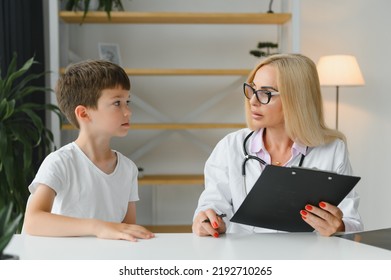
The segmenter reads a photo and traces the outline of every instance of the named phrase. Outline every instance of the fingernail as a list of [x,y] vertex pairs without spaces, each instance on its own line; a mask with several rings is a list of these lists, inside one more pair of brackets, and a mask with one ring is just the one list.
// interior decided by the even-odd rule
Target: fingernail
[[305,208],[306,210],[311,211],[312,210],[312,206],[310,205],[306,205]]
[[300,214],[305,216],[306,214],[307,216],[307,212],[303,210],[302,211],[301,209]]
[[323,202],[320,202],[319,205],[321,208],[325,208],[326,206],[327,205]]
[[212,235],[216,238],[220,237],[219,236],[219,232],[218,234],[217,232]]
[[218,224],[215,222],[214,221],[212,225],[213,227],[214,228],[218,228]]

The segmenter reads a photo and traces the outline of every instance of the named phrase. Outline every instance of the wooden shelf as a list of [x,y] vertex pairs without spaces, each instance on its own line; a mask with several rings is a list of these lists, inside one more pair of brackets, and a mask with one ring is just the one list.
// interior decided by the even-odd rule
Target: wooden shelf
[[[241,123],[135,123],[130,125],[130,130],[182,130],[203,129],[236,129],[245,128],[247,124]],[[62,124],[62,130],[74,130],[75,128],[70,124]]]
[[[250,73],[251,69],[146,69],[128,68],[124,68],[125,72],[130,76],[214,76],[212,75],[219,76],[246,76]],[[60,72],[62,75],[65,71],[65,68],[60,68]]]
[[203,185],[204,183],[204,176],[202,175],[187,174],[183,174],[181,175],[145,175],[142,177],[138,179],[139,186],[140,185]]
[[67,23],[91,23],[134,24],[283,24],[287,22],[291,19],[291,13],[198,13],[176,12],[116,12],[118,11],[111,12],[111,21],[105,11],[89,11],[83,22],[83,12],[65,11],[60,11],[59,15],[62,20]]
[[154,233],[191,233],[192,231],[192,226],[190,225],[142,225],[146,228]]

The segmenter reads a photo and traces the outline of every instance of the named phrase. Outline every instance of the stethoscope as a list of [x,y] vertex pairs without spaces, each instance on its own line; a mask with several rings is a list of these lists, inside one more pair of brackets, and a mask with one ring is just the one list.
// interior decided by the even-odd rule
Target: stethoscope
[[[247,151],[246,146],[248,139],[253,135],[254,131],[251,131],[245,138],[243,144],[243,150],[245,157],[242,166],[242,174],[244,178],[246,175],[246,169],[245,171],[246,164],[248,160],[256,160],[262,164],[264,166],[268,165],[267,164],[265,161],[258,157],[257,156],[249,155]],[[299,165],[297,166],[301,167],[303,163],[305,156],[306,155],[302,154],[300,160]]]

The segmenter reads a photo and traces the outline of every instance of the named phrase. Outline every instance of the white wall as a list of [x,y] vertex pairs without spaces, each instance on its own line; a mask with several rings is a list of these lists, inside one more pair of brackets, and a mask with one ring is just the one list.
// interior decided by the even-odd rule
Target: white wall
[[[361,196],[360,212],[367,230],[391,226],[391,174],[390,170],[391,148],[391,112],[390,107],[391,97],[390,93],[391,83],[389,65],[391,58],[390,48],[391,44],[391,36],[389,30],[391,23],[389,12],[391,8],[391,2],[386,0],[367,1],[363,0],[331,0],[327,1],[317,0],[301,0],[301,52],[317,62],[320,56],[331,54],[350,54],[356,56],[367,84],[363,87],[340,88],[339,129],[347,135],[353,169],[357,175],[363,177],[357,188]],[[323,88],[327,118],[330,126],[334,126],[335,120],[335,88]]]
[[[301,0],[301,52],[317,62],[320,56],[331,54],[351,54],[356,56],[367,84],[363,87],[340,88],[339,129],[347,135],[353,169],[357,175],[362,177],[358,187],[361,198],[360,211],[367,229],[390,227],[391,197],[391,175],[389,171],[391,155],[391,127],[390,123],[391,111],[388,104],[391,100],[389,71],[391,36],[389,31],[391,2],[386,0],[367,1],[363,0]],[[259,41],[274,40],[275,29],[271,27],[226,25],[222,26],[167,25],[158,27],[154,25],[115,25],[115,33],[112,26],[76,25],[70,27],[72,35],[70,47],[84,58],[94,58],[98,57],[97,42],[111,42],[120,44],[123,65],[128,67],[239,68],[251,68],[256,60],[247,53]],[[212,77],[148,77],[132,77],[133,93],[141,96],[155,106],[161,108],[165,114],[177,121],[195,106],[207,100],[209,93],[223,88],[235,79]],[[142,203],[139,208],[139,215],[142,222],[177,223],[188,223],[202,188],[164,186],[155,188],[141,187]],[[166,142],[135,162],[146,168],[146,173],[200,173],[208,154],[190,145],[177,133],[168,138],[175,146]],[[128,10],[153,11],[194,11],[245,12],[266,11],[269,1],[249,0],[244,1],[232,0],[197,1],[193,0],[130,0],[123,0]],[[239,86],[219,105],[196,121],[243,121],[242,99]],[[114,141],[115,147],[129,156],[147,138],[156,137],[158,131],[146,132],[132,132],[130,138]],[[326,121],[333,128],[335,123],[335,88],[322,88],[325,104]],[[199,131],[194,137],[200,137],[212,146],[228,131]],[[154,119],[135,107],[133,121]],[[281,1],[275,1],[274,7],[277,12]],[[158,209],[152,207],[152,203],[157,201]]]

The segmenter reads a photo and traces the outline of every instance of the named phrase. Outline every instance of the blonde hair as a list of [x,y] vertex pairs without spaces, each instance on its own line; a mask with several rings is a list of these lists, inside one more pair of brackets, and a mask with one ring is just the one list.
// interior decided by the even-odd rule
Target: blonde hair
[[[285,123],[285,128],[288,135],[291,139],[304,145],[312,147],[328,143],[337,139],[346,140],[344,135],[338,131],[327,127],[324,120],[323,109],[323,103],[320,88],[319,79],[316,67],[313,61],[307,57],[299,54],[278,54],[269,56],[260,62],[252,71],[248,77],[247,82],[249,84],[253,82],[256,72],[265,65],[273,66],[276,70],[277,76],[277,84],[281,99]],[[247,124],[250,129],[255,129],[252,124],[250,109],[250,101],[246,99],[245,104]]]

